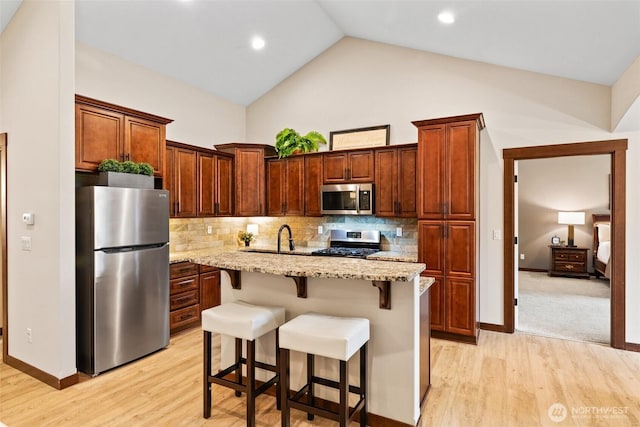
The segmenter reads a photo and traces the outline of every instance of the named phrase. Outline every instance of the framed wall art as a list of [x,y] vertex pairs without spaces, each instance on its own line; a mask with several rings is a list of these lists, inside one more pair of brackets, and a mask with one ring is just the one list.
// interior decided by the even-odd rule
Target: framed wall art
[[390,124],[377,126],[344,130],[330,132],[330,150],[338,150],[376,147],[389,145],[390,131]]

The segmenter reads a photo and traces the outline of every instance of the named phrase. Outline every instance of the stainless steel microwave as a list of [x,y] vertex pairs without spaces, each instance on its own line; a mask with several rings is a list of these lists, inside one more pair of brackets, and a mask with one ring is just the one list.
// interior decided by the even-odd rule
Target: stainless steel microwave
[[339,184],[323,185],[321,188],[321,210],[322,214],[355,215],[372,215],[374,212],[374,195],[372,183],[364,183],[362,184]]

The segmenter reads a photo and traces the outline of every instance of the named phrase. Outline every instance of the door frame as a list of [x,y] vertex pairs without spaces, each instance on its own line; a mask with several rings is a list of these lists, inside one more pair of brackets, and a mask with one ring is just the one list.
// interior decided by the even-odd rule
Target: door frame
[[611,140],[516,148],[503,150],[503,184],[504,258],[503,282],[504,286],[504,332],[513,333],[515,329],[514,308],[514,295],[515,255],[514,208],[516,201],[514,195],[514,161],[559,157],[608,154],[611,158],[611,222],[612,250],[610,259],[611,269],[611,322],[610,345],[618,349],[626,349],[625,335],[625,276],[626,245],[625,239],[626,191],[626,152],[628,144],[628,139]]
[[8,296],[7,271],[7,214],[6,216],[7,208],[6,201],[7,187],[6,183],[7,173],[7,133],[0,133],[0,236],[1,254],[0,259],[2,272],[0,279],[0,284],[2,299],[2,324],[0,327],[2,334],[2,361],[6,363],[8,355],[8,304],[7,300]]

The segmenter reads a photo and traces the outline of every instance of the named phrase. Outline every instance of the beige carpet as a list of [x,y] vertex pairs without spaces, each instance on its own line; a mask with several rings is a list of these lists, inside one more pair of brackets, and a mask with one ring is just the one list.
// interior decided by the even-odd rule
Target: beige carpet
[[521,332],[564,339],[610,344],[610,294],[609,281],[602,279],[579,279],[560,277],[551,277],[543,272],[519,271],[519,282],[518,313],[519,318],[518,329]]

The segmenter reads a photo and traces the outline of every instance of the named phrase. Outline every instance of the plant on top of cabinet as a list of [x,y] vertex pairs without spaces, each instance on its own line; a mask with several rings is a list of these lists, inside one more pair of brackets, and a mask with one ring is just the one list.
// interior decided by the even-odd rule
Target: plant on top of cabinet
[[276,135],[275,147],[279,158],[285,158],[297,152],[305,153],[318,151],[320,144],[326,145],[326,139],[322,134],[316,131],[311,131],[303,136],[293,129],[289,128],[285,128]]
[[144,162],[138,163],[131,161],[120,162],[114,159],[105,159],[99,164],[98,169],[100,173],[98,184],[117,187],[148,188],[153,188],[154,185],[153,178],[154,171],[152,166]]

